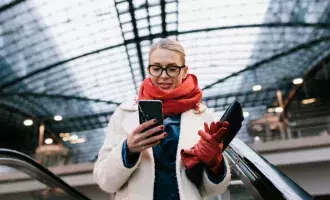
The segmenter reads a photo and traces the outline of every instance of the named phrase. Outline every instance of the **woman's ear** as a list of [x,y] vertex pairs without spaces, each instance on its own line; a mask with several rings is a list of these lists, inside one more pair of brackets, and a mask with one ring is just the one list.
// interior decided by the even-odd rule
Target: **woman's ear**
[[183,78],[185,79],[187,77],[188,73],[188,66],[185,66],[185,68],[183,68],[184,74]]

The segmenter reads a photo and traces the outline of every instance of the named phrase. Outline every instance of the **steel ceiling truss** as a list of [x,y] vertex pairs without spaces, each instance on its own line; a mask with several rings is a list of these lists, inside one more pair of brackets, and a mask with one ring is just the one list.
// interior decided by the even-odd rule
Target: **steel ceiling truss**
[[[123,43],[117,45],[113,45],[108,47],[99,49],[91,52],[86,53],[64,60],[60,61],[44,67],[42,67],[23,76],[21,76],[7,82],[0,84],[0,91],[17,84],[24,80],[28,79],[37,75],[58,67],[64,64],[83,57],[95,54],[111,49],[125,45],[134,44],[138,41],[139,42],[156,38],[162,37],[163,33],[151,34],[153,35],[144,36],[127,40]],[[175,30],[176,31],[167,31],[168,36],[173,36],[185,34],[203,32],[207,32],[221,30],[233,29],[256,28],[260,28],[283,27],[308,27],[324,29],[330,29],[330,23],[296,23],[278,23],[256,24],[231,26],[229,26],[212,28],[200,29],[185,31],[180,32]],[[143,66],[143,62],[142,65],[139,60],[140,65]]]
[[0,7],[0,13],[12,8],[15,6],[16,6],[21,3],[25,1],[26,0],[15,0],[11,2]]
[[218,80],[204,87],[203,90],[205,90],[213,87],[213,86],[223,82],[232,77],[238,76],[244,72],[254,70],[258,68],[263,66],[265,64],[273,62],[273,61],[278,59],[289,55],[299,51],[303,49],[308,49],[325,41],[330,41],[330,36],[328,37],[322,37],[318,39],[313,40],[307,43],[300,44],[288,50],[272,56],[256,63],[230,75],[224,78]]
[[130,56],[128,50],[127,42],[125,40],[124,31],[123,33],[123,29],[122,25],[123,26],[121,21],[119,12],[118,7],[118,2],[115,1],[115,9],[116,7],[117,16],[119,23],[122,35],[123,41],[124,39],[124,44],[127,58],[129,65],[130,70],[133,82],[136,94],[138,92],[137,89],[138,87],[136,83],[137,81],[135,79],[134,71],[132,65],[132,61],[131,63]]

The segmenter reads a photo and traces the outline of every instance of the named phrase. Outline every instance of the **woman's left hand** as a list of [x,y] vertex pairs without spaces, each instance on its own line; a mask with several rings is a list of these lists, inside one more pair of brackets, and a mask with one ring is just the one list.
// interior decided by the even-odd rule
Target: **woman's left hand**
[[185,150],[186,152],[189,151],[190,154],[194,155],[202,162],[209,167],[209,168],[214,174],[218,174],[221,170],[220,171],[222,165],[223,159],[222,153],[223,151],[223,144],[221,140],[224,134],[228,132],[229,123],[227,122],[221,123],[223,122],[219,122],[215,123],[213,121],[209,128],[206,123],[204,124],[205,130],[201,130],[197,133],[201,136],[201,138],[198,142],[193,148],[189,150]]

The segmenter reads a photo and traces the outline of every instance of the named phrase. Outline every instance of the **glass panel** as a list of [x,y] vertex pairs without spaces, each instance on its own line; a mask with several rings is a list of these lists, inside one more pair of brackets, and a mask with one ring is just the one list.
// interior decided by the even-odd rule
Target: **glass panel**
[[212,198],[208,198],[207,200],[256,200],[245,186],[244,186],[242,181],[238,180],[232,180],[230,185],[224,193],[222,194]]
[[[224,197],[220,200],[255,200],[255,198],[251,195],[246,187],[245,188],[243,184],[232,184],[234,185],[230,185],[228,189],[228,192],[221,196],[223,196]],[[238,180],[237,182],[239,182]],[[229,199],[228,197],[229,195]]]
[[[7,92],[12,94],[27,93],[32,95],[2,96],[0,103],[27,113],[51,119],[53,114],[62,114],[65,120],[70,117],[83,117],[82,123],[75,124],[77,120],[58,122],[48,121],[51,127],[65,129],[70,132],[103,128],[105,124],[96,114],[114,111],[110,104],[102,101],[113,101],[119,103],[137,94],[142,78],[140,60],[134,38],[132,18],[127,0],[94,0],[60,1],[42,0],[20,1],[2,0],[0,6],[13,2],[19,3],[0,13],[0,83],[3,93]],[[235,0],[231,1],[212,0],[207,3],[203,0],[167,0],[165,4],[166,27],[170,37],[178,39],[185,48],[187,55],[186,60],[191,73],[198,75],[200,88],[212,85],[211,89],[204,89],[203,98],[218,95],[213,104],[216,111],[224,110],[227,104],[235,98],[247,107],[271,105],[275,97],[275,90],[289,88],[293,77],[300,77],[316,62],[329,52],[330,46],[328,22],[330,1],[310,0],[306,1]],[[155,42],[160,39],[153,36],[163,33],[160,0],[133,0],[140,40],[144,68],[148,63],[149,41]],[[13,127],[22,126],[23,116],[2,111],[5,124],[8,120]],[[262,85],[262,90],[254,94],[252,89],[255,84]],[[99,147],[103,141],[92,143],[93,139],[88,138],[87,142],[92,146]],[[244,141],[253,141],[253,138],[244,136]],[[243,72],[238,71],[248,69]]]
[[33,177],[21,171],[11,167],[0,165],[0,199],[11,200],[54,200],[78,200],[71,196],[59,187],[54,187],[46,184],[47,182],[42,183]]

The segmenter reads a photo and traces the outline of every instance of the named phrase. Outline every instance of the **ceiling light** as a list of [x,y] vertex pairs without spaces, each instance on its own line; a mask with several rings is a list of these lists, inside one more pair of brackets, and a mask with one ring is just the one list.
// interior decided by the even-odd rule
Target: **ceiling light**
[[71,140],[70,143],[72,144],[76,144],[77,142],[77,140]]
[[72,140],[77,140],[79,137],[77,135],[73,135],[69,138]]
[[52,144],[53,143],[53,139],[49,138],[47,138],[46,140],[45,138],[45,143],[48,144]]
[[54,120],[57,121],[61,121],[63,119],[62,116],[58,115],[56,115],[55,117],[54,115]]
[[271,113],[275,112],[275,108],[268,108],[267,112],[268,111],[270,113]]
[[281,107],[276,107],[275,110],[276,113],[280,113],[283,112],[283,108]]
[[254,141],[258,142],[259,140],[260,142],[260,138],[261,137],[258,136],[254,137]]
[[252,89],[254,90],[252,91],[259,91],[263,88],[262,87],[261,85],[254,85]]
[[86,142],[86,138],[79,138],[77,141],[77,143],[82,143]]
[[33,121],[31,119],[28,119],[24,120],[23,124],[26,126],[30,126],[33,125]]
[[316,98],[311,98],[309,99],[305,99],[300,102],[303,104],[310,104],[316,102]]
[[246,117],[250,116],[249,115],[249,112],[243,112],[243,116]]
[[297,78],[293,80],[293,82],[295,85],[299,85],[299,84],[303,83],[303,79],[301,78]]

